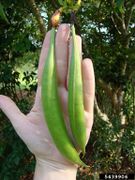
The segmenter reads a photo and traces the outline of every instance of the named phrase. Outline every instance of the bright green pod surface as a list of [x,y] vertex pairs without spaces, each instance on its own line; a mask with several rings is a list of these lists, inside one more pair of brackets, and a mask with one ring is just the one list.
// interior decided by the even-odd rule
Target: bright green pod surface
[[86,133],[85,118],[84,113],[83,94],[82,78],[81,67],[81,59],[79,49],[77,45],[75,30],[75,28],[73,24],[71,28],[72,32],[72,48],[70,65],[69,70],[69,77],[68,96],[68,107],[70,122],[70,124],[73,136],[77,144],[84,154],[85,154],[86,137]]
[[62,112],[58,95],[57,86],[56,70],[55,57],[55,35],[56,33],[54,28],[52,28],[51,33],[50,46],[47,58],[45,62],[45,64],[42,77],[41,92],[41,98],[43,110],[48,128],[53,140],[55,145],[62,155],[73,163],[84,166],[87,166],[81,160],[78,153],[74,147],[66,129],[65,123],[64,122],[64,118]]

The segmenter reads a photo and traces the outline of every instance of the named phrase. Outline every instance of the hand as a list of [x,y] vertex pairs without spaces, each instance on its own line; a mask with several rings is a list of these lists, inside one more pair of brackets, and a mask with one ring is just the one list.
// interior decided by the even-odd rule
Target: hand
[[[55,166],[66,167],[74,168],[74,165],[64,158],[59,152],[55,146],[52,140],[45,122],[41,105],[41,80],[43,68],[49,47],[50,39],[50,32],[48,32],[45,38],[42,48],[39,62],[38,73],[38,85],[34,105],[29,114],[25,115],[20,111],[12,100],[6,96],[0,95],[0,107],[10,120],[17,133],[20,137],[25,143],[31,152],[34,154],[39,165],[45,162],[51,163]],[[58,90],[62,106],[62,110],[64,114],[65,121],[69,127],[68,119],[67,106],[67,98],[68,94],[67,85],[68,79],[67,81],[68,73],[68,60],[70,56],[69,44],[71,48],[71,41],[69,41],[70,31],[70,27],[66,24],[62,24],[58,29],[56,37],[56,58],[58,78]],[[90,59],[86,59],[82,61],[83,88],[84,92],[84,103],[86,123],[87,133],[87,141],[89,137],[93,122],[93,113],[94,95],[94,91],[95,87],[93,66]],[[77,39],[81,56],[82,53],[81,46],[81,39],[78,35]]]

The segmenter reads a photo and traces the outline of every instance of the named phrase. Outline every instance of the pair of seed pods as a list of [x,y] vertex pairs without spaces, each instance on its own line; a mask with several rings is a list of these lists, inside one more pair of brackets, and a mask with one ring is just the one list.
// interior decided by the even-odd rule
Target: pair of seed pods
[[84,155],[85,151],[86,137],[86,131],[84,115],[83,94],[82,78],[81,71],[81,65],[80,54],[77,45],[75,29],[74,25],[71,26],[72,38],[72,45],[71,60],[69,69],[69,73],[68,96],[68,107],[69,119],[71,130],[77,146],[74,145],[67,131],[60,103],[57,86],[58,88],[56,73],[55,50],[55,38],[56,32],[54,27],[51,30],[50,45],[48,54],[46,59],[44,68],[42,76],[42,80],[41,97],[42,105],[45,118],[48,128],[54,143],[61,154],[68,160],[73,163],[78,165],[87,166],[79,157],[78,146]]

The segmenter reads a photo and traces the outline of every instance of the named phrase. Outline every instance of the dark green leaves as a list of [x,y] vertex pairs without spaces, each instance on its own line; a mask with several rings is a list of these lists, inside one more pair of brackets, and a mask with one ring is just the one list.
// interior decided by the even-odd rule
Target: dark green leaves
[[62,0],[58,0],[59,4],[62,6],[63,6],[63,2],[65,1]]
[[124,1],[126,0],[115,0],[116,8],[117,9],[122,13],[124,12]]
[[79,9],[81,5],[81,1],[77,1],[67,0],[58,0],[58,2],[62,7],[62,12],[66,14],[69,14],[74,11],[78,11],[78,9]]
[[9,22],[4,11],[4,9],[1,3],[0,4],[0,18],[7,22],[8,24]]

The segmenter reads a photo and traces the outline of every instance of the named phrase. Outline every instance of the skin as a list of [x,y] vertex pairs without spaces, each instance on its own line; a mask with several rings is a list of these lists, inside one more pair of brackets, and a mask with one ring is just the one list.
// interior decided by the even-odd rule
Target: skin
[[[30,112],[26,115],[21,112],[10,98],[0,94],[0,108],[6,115],[9,119],[15,129],[17,133],[24,142],[31,152],[35,155],[37,162],[42,162],[38,160],[42,160],[44,162],[48,161],[53,163],[55,165],[67,168],[74,168],[74,166],[61,155],[54,144],[49,133],[47,126],[44,119],[43,112],[41,105],[41,79],[46,56],[49,48],[50,40],[50,32],[48,32],[43,43],[39,61],[38,72],[38,85],[36,93],[35,100],[34,104]],[[64,24],[59,27],[58,32],[56,38],[56,46],[60,47],[56,49],[57,76],[58,78],[58,90],[61,102],[63,108],[62,109],[66,123],[67,127],[69,127],[67,105],[68,89],[67,91],[68,63],[68,57],[70,56],[69,47],[69,35],[70,33],[68,24]],[[85,119],[86,127],[86,136],[88,141],[93,122],[93,109],[94,101],[95,87],[94,72],[92,62],[90,59],[85,59],[82,63],[83,86],[84,98]],[[42,163],[38,163],[40,164],[38,167],[36,172],[37,176],[42,176],[40,171],[38,169],[43,169],[39,167],[43,167]],[[79,48],[80,46],[80,53],[82,53],[81,46],[81,38],[77,37]],[[39,179],[44,179],[40,177]],[[71,40],[70,45],[71,47]],[[34,178],[37,179],[39,178]]]

